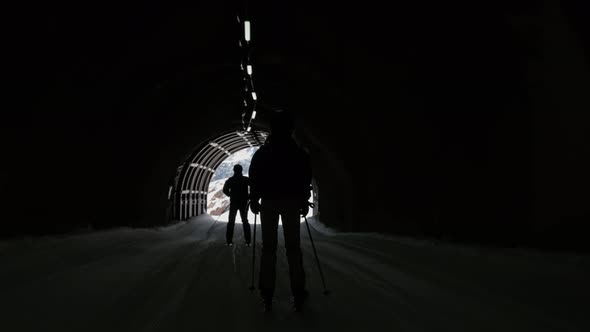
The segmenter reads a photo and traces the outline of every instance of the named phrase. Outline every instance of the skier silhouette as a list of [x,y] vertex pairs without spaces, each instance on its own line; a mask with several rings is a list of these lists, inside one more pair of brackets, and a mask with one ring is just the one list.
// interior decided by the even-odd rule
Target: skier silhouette
[[251,237],[250,226],[247,219],[247,212],[249,180],[248,177],[243,176],[242,173],[243,168],[240,164],[236,164],[233,169],[235,174],[224,183],[223,192],[224,194],[230,197],[229,221],[228,222],[226,232],[226,245],[230,247],[233,243],[233,236],[236,217],[238,211],[239,211],[243,227],[245,239],[248,246],[250,245]]
[[252,157],[249,173],[251,183],[250,198],[250,205],[252,212],[256,214],[261,213],[262,243],[262,254],[259,275],[259,291],[264,303],[265,311],[271,311],[274,292],[278,223],[280,215],[282,221],[287,257],[289,266],[290,282],[295,311],[300,311],[307,295],[300,242],[300,215],[304,216],[308,214],[312,174],[311,167],[308,155],[298,146],[292,137],[294,122],[292,116],[284,111],[278,111],[271,115],[271,133],[264,144]]

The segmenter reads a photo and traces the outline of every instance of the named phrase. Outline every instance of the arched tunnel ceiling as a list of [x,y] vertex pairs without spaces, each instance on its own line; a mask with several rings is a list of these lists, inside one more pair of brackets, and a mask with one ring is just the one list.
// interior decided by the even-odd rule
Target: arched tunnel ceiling
[[[285,107],[297,114],[296,140],[311,154],[314,177],[322,191],[321,221],[342,229],[494,241],[542,243],[556,233],[562,243],[574,243],[589,215],[588,98],[590,79],[584,1],[440,1],[410,2],[283,1],[251,0],[249,13],[252,23],[252,60],[260,113],[254,125],[265,129],[265,111]],[[8,19],[7,37],[3,39],[6,92],[0,129],[0,198],[7,208],[0,235],[63,232],[82,227],[155,226],[169,219],[168,189],[173,184],[177,169],[195,147],[231,130],[241,129],[242,89],[238,40],[242,31],[235,17],[243,1],[216,1],[183,3],[134,1],[106,3],[96,6],[84,3],[38,5],[34,10],[17,2]],[[186,190],[195,190],[205,178],[194,171]],[[223,155],[221,151],[205,159],[212,164]]]
[[206,142],[192,153],[181,167],[179,176],[174,185],[174,212],[171,218],[179,220],[185,220],[189,218],[206,212],[208,190],[209,184],[217,167],[228,157],[234,153],[245,148],[261,146],[265,142],[268,135],[267,132],[255,130],[256,131],[231,131],[220,135]]

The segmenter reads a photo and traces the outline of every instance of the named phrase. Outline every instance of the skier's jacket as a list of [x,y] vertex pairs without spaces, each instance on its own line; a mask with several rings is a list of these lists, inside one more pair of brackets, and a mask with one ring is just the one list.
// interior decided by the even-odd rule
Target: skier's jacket
[[249,170],[250,184],[250,197],[252,201],[256,201],[261,198],[284,199],[293,199],[303,203],[308,200],[310,196],[312,174],[311,165],[307,153],[297,146],[296,142],[291,138],[275,137],[271,134],[264,145],[260,149],[256,151],[252,158]]
[[235,174],[227,180],[224,184],[223,191],[224,194],[230,197],[230,205],[243,205],[247,204],[249,195],[249,178],[244,176],[240,174]]

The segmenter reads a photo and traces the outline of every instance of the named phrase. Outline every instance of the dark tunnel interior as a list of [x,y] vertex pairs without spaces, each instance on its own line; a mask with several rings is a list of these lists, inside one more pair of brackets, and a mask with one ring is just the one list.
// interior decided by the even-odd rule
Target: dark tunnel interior
[[[32,8],[16,4],[11,8],[3,45],[4,91],[1,131],[0,199],[4,210],[0,235],[5,238],[27,235],[63,234],[89,228],[148,227],[172,224],[202,212],[199,191],[205,190],[209,170],[190,166],[204,146],[224,137],[235,140],[234,149],[256,144],[268,127],[267,112],[274,109],[289,109],[297,115],[296,139],[311,156],[315,182],[321,193],[320,221],[326,225],[349,232],[374,232],[495,245],[584,250],[589,249],[585,227],[590,218],[589,92],[590,88],[588,6],[584,1],[434,1],[418,2],[272,1],[251,1],[247,15],[252,23],[251,57],[258,96],[258,115],[250,132],[242,134],[242,87],[240,65],[241,26],[235,15],[243,10],[243,1],[165,2],[154,1],[47,3]],[[183,199],[183,189],[195,200],[190,212],[174,213],[174,199]],[[169,194],[169,188],[194,167],[194,185]],[[212,169],[224,154],[220,149],[205,166]]]

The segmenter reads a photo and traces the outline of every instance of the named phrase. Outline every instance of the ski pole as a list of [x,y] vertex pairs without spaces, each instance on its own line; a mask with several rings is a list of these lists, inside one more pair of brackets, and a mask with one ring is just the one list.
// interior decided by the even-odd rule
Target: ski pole
[[249,289],[251,290],[251,291],[255,289],[254,284],[255,268],[255,264],[256,250],[255,252],[256,244],[256,230],[257,218],[257,214],[255,214],[254,217],[254,225],[253,236],[252,255],[252,266],[251,285]]
[[316,261],[317,266],[319,271],[322,282],[322,284],[324,289],[323,294],[327,296],[330,292],[326,287],[326,285],[323,273],[321,267],[319,259],[315,246],[312,236],[309,224],[307,219],[305,215],[303,217],[305,221],[310,239],[314,253],[314,254]]
[[228,205],[222,212],[215,220],[211,227],[208,229],[207,233],[209,236],[211,229],[212,231],[212,229],[216,224],[222,215],[228,210],[230,206]]

